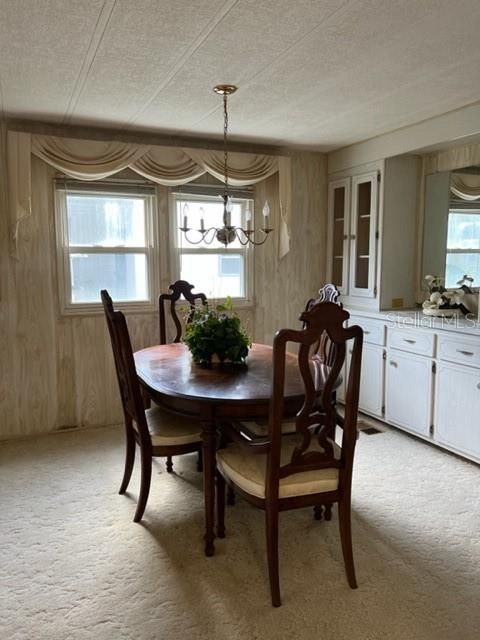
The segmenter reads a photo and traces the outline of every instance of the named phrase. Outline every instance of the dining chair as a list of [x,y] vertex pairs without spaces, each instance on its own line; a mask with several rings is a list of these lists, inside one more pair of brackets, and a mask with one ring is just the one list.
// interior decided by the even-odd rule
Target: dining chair
[[141,465],[141,484],[134,522],[138,522],[142,519],[150,489],[152,464],[152,457],[165,457],[201,451],[200,425],[189,417],[168,413],[157,406],[145,409],[139,382],[137,377],[130,338],[125,317],[122,312],[114,310],[112,299],[106,290],[101,290],[101,296],[111,341],[123,409],[126,433],[126,453],[124,474],[119,493],[124,495],[129,484],[134,464],[136,444],[140,447]]
[[[319,302],[311,305],[299,318],[305,323],[302,330],[283,329],[276,333],[273,344],[273,370],[272,393],[269,414],[268,435],[262,439],[249,440],[244,436],[242,423],[229,423],[222,426],[234,443],[217,452],[217,531],[219,539],[225,536],[225,484],[234,486],[236,494],[265,511],[267,556],[272,603],[275,607],[281,604],[279,579],[278,538],[279,512],[292,509],[338,503],[341,544],[348,582],[351,588],[357,588],[353,557],[351,531],[351,487],[356,435],[363,333],[357,325],[345,329],[343,325],[350,315],[340,306],[331,302]],[[296,345],[298,349],[298,366],[305,390],[303,405],[296,418],[296,434],[289,436],[281,435],[283,416],[286,345]],[[338,425],[333,392],[346,355],[347,342],[353,346],[347,386],[344,421]],[[310,357],[311,348],[322,336],[325,331],[335,348],[332,362],[328,367]],[[327,377],[322,381],[323,389],[319,406],[316,379],[320,370]],[[336,427],[341,427],[341,438],[336,442],[334,438]]]
[[[165,308],[168,302],[169,315],[174,324],[175,330],[174,343],[180,342],[182,334],[182,323],[178,313],[177,303],[183,298],[189,305],[189,312],[186,319],[187,324],[191,320],[197,307],[197,303],[203,305],[207,304],[207,298],[205,294],[191,292],[195,286],[184,280],[178,280],[169,286],[170,293],[164,293],[159,296],[159,314],[160,336],[160,344],[167,344],[167,322]],[[170,474],[173,470],[173,463],[172,456],[167,456],[166,467]],[[202,450],[200,449],[198,455],[197,470],[201,472],[203,467],[202,460]]]
[[[315,360],[326,365],[330,365],[333,359],[333,346],[324,331],[319,340],[313,344],[309,355]],[[332,283],[325,283],[319,290],[319,295],[315,298],[311,298],[306,302],[305,311],[307,311],[315,304],[326,302],[331,302],[339,305],[341,304],[338,300],[340,294],[336,286]],[[268,434],[268,426],[267,422],[250,421],[244,424],[250,432],[250,437],[262,437]],[[285,419],[282,424],[282,435],[290,435],[296,431],[295,421],[291,419]],[[331,509],[327,505],[325,513],[325,519],[330,519],[331,515]],[[321,519],[321,509],[316,509],[316,518]],[[336,390],[334,390],[334,398],[336,401]]]
[[197,301],[204,305],[207,303],[206,295],[202,293],[192,293],[193,285],[184,280],[178,280],[169,286],[170,293],[160,294],[159,299],[160,344],[167,344],[167,338],[165,306],[169,302],[170,316],[174,324],[176,333],[173,342],[176,343],[180,342],[182,334],[182,324],[177,311],[177,303],[182,297],[189,305],[189,313],[186,320],[187,324],[191,320],[196,309]]

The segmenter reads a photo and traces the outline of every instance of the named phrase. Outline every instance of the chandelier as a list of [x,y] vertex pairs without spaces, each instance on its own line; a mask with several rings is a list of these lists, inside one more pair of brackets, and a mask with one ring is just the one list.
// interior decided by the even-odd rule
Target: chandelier
[[[189,244],[198,244],[202,243],[211,244],[215,239],[226,247],[237,239],[244,246],[248,244],[257,245],[262,245],[273,230],[269,225],[270,208],[267,201],[263,208],[263,227],[256,229],[252,225],[251,212],[247,208],[246,217],[246,228],[231,225],[232,201],[228,189],[228,150],[227,146],[228,124],[228,117],[227,102],[228,96],[237,91],[237,87],[229,84],[222,84],[214,87],[213,91],[223,97],[224,130],[223,128],[224,174],[223,215],[223,226],[205,228],[204,218],[201,216],[199,228],[193,229],[188,226],[187,204],[183,211],[183,225],[180,229]],[[204,209],[199,209],[202,215]],[[196,235],[193,238],[190,232]]]

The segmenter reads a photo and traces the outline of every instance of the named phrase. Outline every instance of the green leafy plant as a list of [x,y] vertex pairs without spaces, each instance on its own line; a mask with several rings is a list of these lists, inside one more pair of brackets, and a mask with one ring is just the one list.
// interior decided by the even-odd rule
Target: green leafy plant
[[211,365],[212,357],[216,354],[221,362],[228,361],[238,364],[244,364],[248,353],[251,342],[247,333],[241,325],[240,317],[234,312],[231,299],[227,298],[226,303],[212,308],[207,304],[196,310],[191,320],[186,326],[182,340],[187,346],[195,363],[202,364],[207,366]]

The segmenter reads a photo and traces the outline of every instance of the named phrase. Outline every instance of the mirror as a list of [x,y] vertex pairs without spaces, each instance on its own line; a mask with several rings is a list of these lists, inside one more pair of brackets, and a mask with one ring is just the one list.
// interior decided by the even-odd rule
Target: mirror
[[473,287],[478,288],[480,284],[480,166],[475,166],[453,171],[446,171],[427,175],[425,186],[425,207],[422,268],[422,277],[428,274],[441,276],[445,281],[445,288],[455,288],[465,274],[474,278]]

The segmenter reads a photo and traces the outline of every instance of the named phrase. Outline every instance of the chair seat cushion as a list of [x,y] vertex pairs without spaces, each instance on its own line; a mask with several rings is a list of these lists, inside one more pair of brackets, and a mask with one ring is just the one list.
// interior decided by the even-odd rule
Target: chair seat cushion
[[[241,489],[250,494],[260,498],[265,498],[265,482],[267,454],[255,454],[236,444],[232,444],[217,453],[217,465],[222,473]],[[302,472],[280,479],[279,488],[279,497],[282,498],[328,492],[338,490],[338,468],[329,468],[319,470]],[[282,440],[281,465],[287,464],[290,460],[294,448],[298,440],[296,436],[285,436]],[[340,448],[335,444],[335,454],[337,458],[340,453]]]
[[201,443],[201,430],[200,425],[196,421],[189,418],[169,413],[159,407],[155,406],[145,411],[145,415],[153,446],[171,446],[197,443]]

